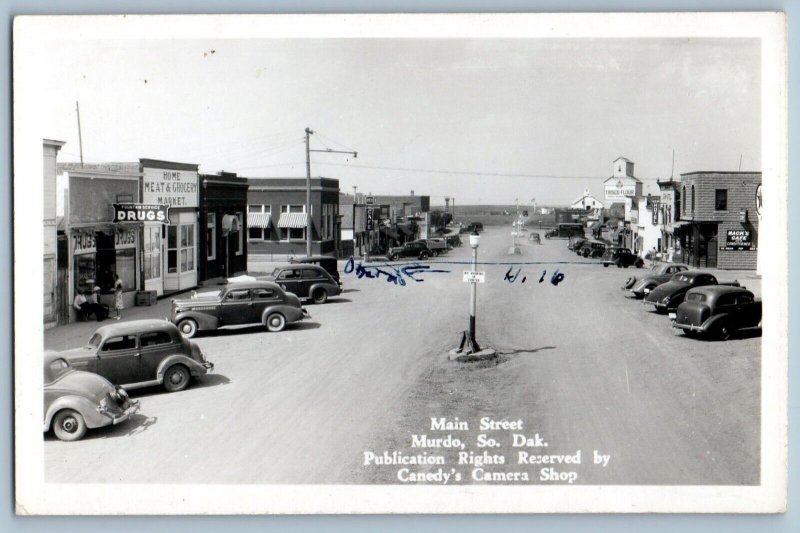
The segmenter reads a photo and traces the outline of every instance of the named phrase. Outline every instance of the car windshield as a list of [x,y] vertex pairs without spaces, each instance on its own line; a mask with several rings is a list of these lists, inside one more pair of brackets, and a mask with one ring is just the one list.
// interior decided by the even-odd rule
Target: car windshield
[[45,366],[44,373],[44,383],[50,383],[54,381],[64,374],[72,370],[70,365],[64,358],[58,358],[51,361],[49,364]]
[[278,267],[274,269],[270,275],[275,278],[277,278],[280,273],[281,273],[282,269],[283,268]]
[[95,333],[90,339],[87,344],[87,347],[95,348],[99,347],[102,337],[100,334]]
[[685,283],[690,283],[692,279],[692,276],[684,273],[676,273],[671,279],[671,281],[677,281]]
[[219,298],[222,293],[222,289],[211,289],[213,290],[195,291],[193,292],[191,298],[194,299]]
[[687,301],[702,302],[706,301],[706,297],[704,294],[698,293],[691,293],[686,296]]

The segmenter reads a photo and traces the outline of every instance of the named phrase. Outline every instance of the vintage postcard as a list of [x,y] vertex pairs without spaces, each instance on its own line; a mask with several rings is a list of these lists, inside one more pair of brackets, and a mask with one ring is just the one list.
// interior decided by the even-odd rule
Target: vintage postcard
[[782,13],[153,16],[19,17],[14,22],[14,145],[16,510],[20,514],[506,513],[581,512],[782,512],[787,495],[787,99],[786,20]]

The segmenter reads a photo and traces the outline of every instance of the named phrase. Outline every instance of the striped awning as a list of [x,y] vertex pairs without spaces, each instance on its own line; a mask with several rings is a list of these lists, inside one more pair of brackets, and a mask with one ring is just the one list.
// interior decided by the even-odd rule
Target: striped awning
[[257,228],[268,228],[272,225],[271,214],[269,213],[248,213],[247,219],[248,227]]
[[279,219],[278,224],[278,228],[305,228],[307,225],[307,213],[282,213]]

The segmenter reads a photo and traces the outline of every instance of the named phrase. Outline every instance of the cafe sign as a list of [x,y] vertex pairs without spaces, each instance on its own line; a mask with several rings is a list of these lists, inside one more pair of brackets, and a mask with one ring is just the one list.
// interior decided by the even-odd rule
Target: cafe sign
[[157,222],[169,224],[169,206],[161,204],[152,204],[127,203],[123,204],[113,204],[114,214],[113,223],[136,222]]
[[753,250],[752,241],[752,234],[751,230],[738,230],[728,230],[726,236],[726,242],[725,246],[721,246],[719,250],[730,251]]

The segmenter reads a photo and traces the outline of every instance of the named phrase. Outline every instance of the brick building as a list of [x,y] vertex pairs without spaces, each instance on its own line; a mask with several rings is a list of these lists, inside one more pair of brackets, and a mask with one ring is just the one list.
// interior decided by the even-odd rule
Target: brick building
[[682,174],[680,186],[680,220],[687,222],[681,229],[681,244],[685,254],[684,259],[690,266],[726,269],[756,269],[759,221],[756,212],[756,193],[761,181],[761,172],[723,172],[709,171]]
[[249,183],[245,178],[240,178],[234,173],[221,172],[217,174],[202,174],[198,177],[200,181],[199,198],[199,225],[206,231],[199,231],[198,281],[203,281],[219,277],[230,277],[247,270],[247,251],[248,239],[247,216],[247,194]]
[[326,255],[339,258],[340,253],[341,227],[339,215],[339,180],[319,177],[311,179],[311,207],[306,207],[306,178],[249,178],[247,217],[248,235],[248,270],[259,271],[264,262],[281,261],[306,255],[306,239],[307,217],[311,215],[312,229],[312,255]]

